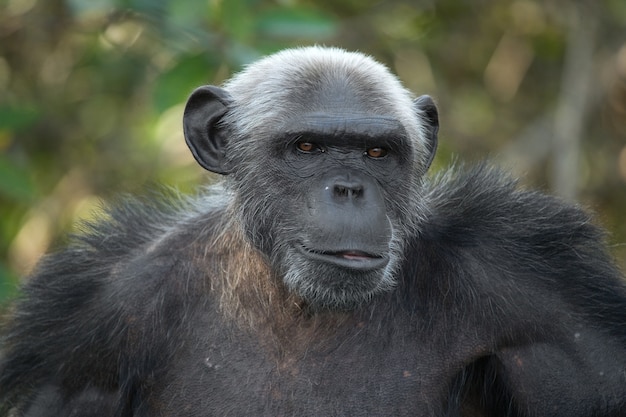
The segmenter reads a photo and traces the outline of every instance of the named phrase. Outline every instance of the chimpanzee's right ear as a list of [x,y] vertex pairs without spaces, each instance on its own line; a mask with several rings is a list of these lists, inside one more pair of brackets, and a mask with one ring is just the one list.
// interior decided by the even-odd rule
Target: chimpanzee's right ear
[[231,172],[225,152],[228,138],[219,123],[221,119],[227,111],[232,99],[225,89],[213,86],[203,86],[195,90],[188,100],[184,111],[183,124],[185,139],[188,146],[197,162],[204,168],[212,172],[226,175]]
[[414,105],[419,112],[423,124],[425,128],[427,149],[428,155],[424,169],[428,169],[434,158],[437,149],[438,141],[438,134],[439,126],[438,111],[436,105],[431,97],[427,95],[422,95],[414,100]]

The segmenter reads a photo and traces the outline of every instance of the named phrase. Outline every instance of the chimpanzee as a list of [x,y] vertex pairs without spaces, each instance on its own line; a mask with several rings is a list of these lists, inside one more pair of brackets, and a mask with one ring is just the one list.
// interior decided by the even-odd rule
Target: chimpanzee
[[203,86],[192,93],[184,113],[184,133],[192,154],[203,168],[223,175],[223,180],[192,197],[168,196],[127,199],[112,206],[99,221],[88,223],[67,248],[45,257],[25,284],[4,335],[0,368],[0,405],[4,416],[191,416],[626,416],[626,283],[607,252],[603,232],[582,209],[541,193],[521,189],[511,178],[488,164],[453,167],[433,177],[425,176],[437,147],[438,112],[430,96],[413,97],[385,67],[364,55],[333,48],[311,47],[283,51],[256,62],[221,87]]

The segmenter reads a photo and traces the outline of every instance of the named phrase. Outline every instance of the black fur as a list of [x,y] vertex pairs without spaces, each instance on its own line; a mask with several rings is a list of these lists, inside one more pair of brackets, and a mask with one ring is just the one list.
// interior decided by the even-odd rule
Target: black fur
[[[101,415],[279,415],[450,415],[466,415],[513,416],[622,416],[625,412],[626,290],[603,245],[603,234],[583,211],[538,193],[518,190],[503,173],[484,167],[450,172],[426,186],[435,204],[421,236],[413,238],[407,250],[401,283],[395,291],[342,318],[322,314],[306,318],[291,330],[293,338],[308,341],[308,346],[264,346],[250,333],[221,318],[206,279],[216,272],[197,269],[191,238],[204,245],[219,237],[223,210],[218,203],[202,203],[212,208],[189,217],[190,202],[154,206],[131,200],[111,211],[110,220],[92,226],[65,251],[47,257],[27,284],[13,325],[7,337],[0,377],[0,404],[29,411],[24,415],[70,415],[77,404],[100,410]],[[43,395],[52,408],[39,405]],[[115,402],[116,413],[104,413]]]
[[[208,167],[230,175],[226,188],[217,186],[192,197],[166,196],[124,200],[108,209],[100,221],[86,225],[65,250],[46,256],[25,284],[2,340],[0,362],[0,416],[46,417],[51,416],[151,417],[162,416],[405,416],[616,417],[626,415],[626,284],[606,250],[603,232],[582,209],[541,193],[520,189],[511,178],[486,164],[450,169],[430,180],[419,176],[433,156],[420,147],[436,148],[437,114],[431,99],[417,99],[418,107],[395,119],[381,114],[376,106],[354,120],[386,123],[398,132],[387,159],[372,161],[361,154],[386,139],[385,125],[371,127],[382,134],[365,137],[363,149],[350,135],[365,128],[345,122],[344,130],[323,130],[349,119],[326,114],[323,123],[310,128],[329,145],[314,154],[287,153],[294,163],[281,164],[282,139],[259,133],[255,138],[225,134],[218,120],[240,98],[212,88],[208,136],[194,123],[205,123],[196,111],[204,106],[194,100],[192,144],[201,139],[212,143],[195,147],[195,155]],[[378,280],[378,270],[363,272],[358,263],[369,257],[348,251],[347,259],[358,267],[351,270],[323,253],[310,253],[302,258],[285,256],[290,236],[304,236],[324,245],[324,232],[333,241],[355,242],[367,248],[370,238],[388,243],[399,265],[384,272],[396,284],[374,293],[358,279]],[[326,167],[350,170],[349,179],[339,183],[353,199],[346,218],[343,195],[305,199],[326,183]],[[301,273],[313,296],[284,280],[284,266]],[[390,218],[388,226],[364,227],[383,213]],[[397,123],[404,116],[419,120],[420,131]],[[344,85],[348,104],[363,105]],[[312,96],[333,97],[325,84]],[[384,203],[384,212],[361,208]],[[318,65],[334,73],[337,66]],[[303,167],[315,175],[301,176]],[[329,267],[316,259],[331,259]]]

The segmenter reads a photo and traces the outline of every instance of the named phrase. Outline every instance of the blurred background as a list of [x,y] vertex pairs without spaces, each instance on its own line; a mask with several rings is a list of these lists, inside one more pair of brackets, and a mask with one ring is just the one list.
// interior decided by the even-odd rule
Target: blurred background
[[78,219],[89,219],[102,202],[120,193],[140,193],[160,183],[190,192],[197,184],[215,179],[195,164],[183,141],[181,123],[183,104],[193,88],[203,84],[219,84],[247,63],[285,47],[314,44],[334,45],[367,53],[388,65],[414,93],[433,95],[440,106],[440,149],[433,172],[457,160],[493,159],[522,178],[522,183],[574,200],[598,214],[598,221],[610,231],[608,238],[612,251],[624,269],[626,265],[626,1],[458,0],[395,0],[0,0],[0,305],[16,293],[18,278],[28,273],[41,254],[63,244],[64,234],[73,229]]

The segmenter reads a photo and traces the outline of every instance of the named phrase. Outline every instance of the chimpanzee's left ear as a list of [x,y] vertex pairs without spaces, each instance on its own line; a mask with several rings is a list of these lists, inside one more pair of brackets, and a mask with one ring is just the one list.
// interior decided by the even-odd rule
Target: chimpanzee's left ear
[[225,175],[229,174],[231,170],[225,153],[227,140],[226,135],[219,123],[221,119],[227,111],[231,98],[227,91],[221,88],[213,86],[203,86],[195,90],[188,100],[184,111],[183,124],[185,139],[187,144],[196,160],[201,166],[209,171]]
[[427,145],[429,153],[425,169],[429,167],[433,160],[437,149],[439,124],[438,117],[438,110],[432,98],[427,95],[422,95],[414,100],[414,105],[418,111],[418,114],[425,128]]

